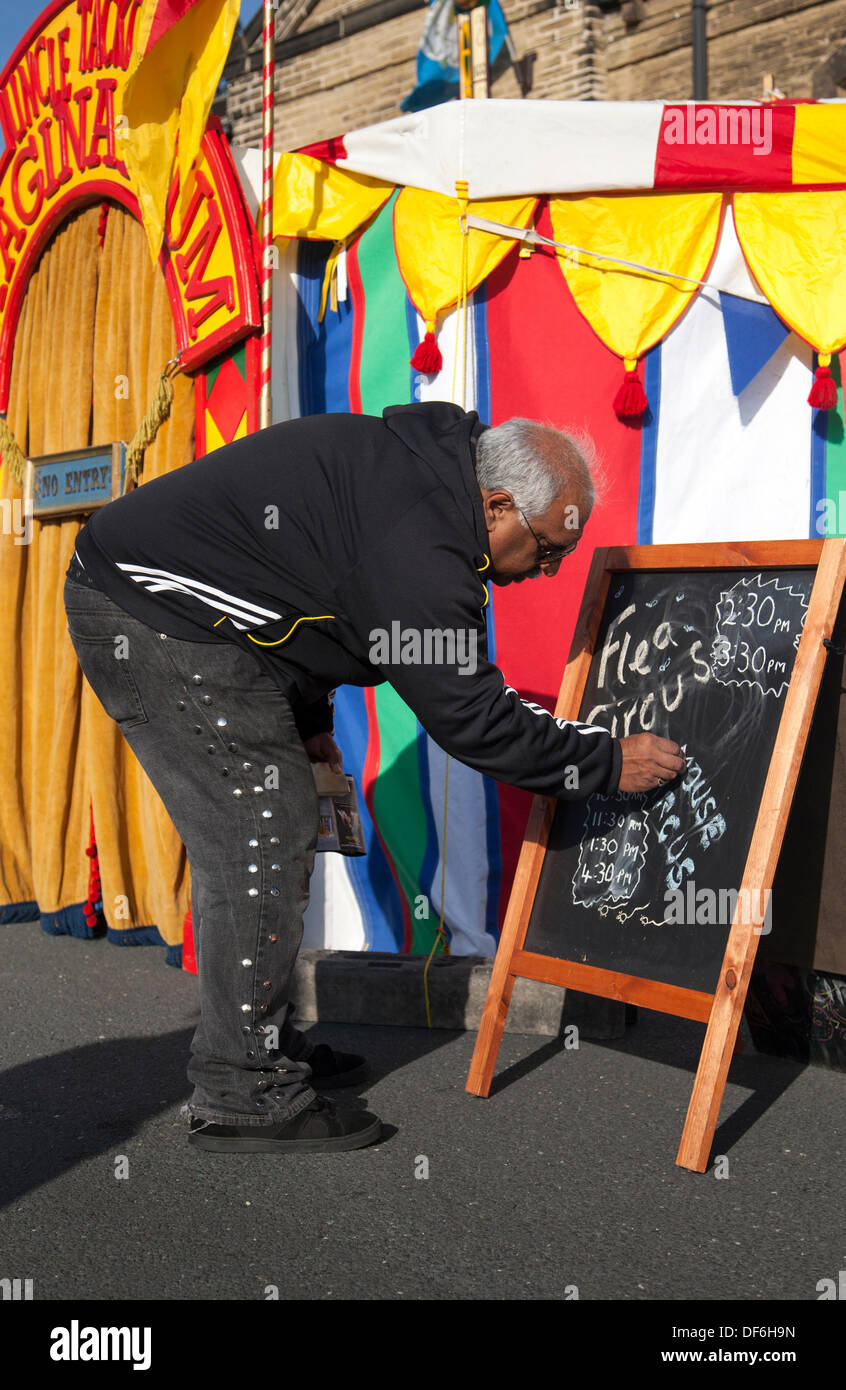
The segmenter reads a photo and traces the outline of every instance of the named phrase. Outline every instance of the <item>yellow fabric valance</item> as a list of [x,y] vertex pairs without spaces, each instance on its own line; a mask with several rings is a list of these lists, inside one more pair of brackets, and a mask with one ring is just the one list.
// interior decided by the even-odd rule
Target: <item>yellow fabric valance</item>
[[341,242],[351,237],[383,206],[393,191],[394,185],[340,169],[334,164],[304,155],[282,153],[274,174],[273,221],[273,237],[290,237]]
[[734,198],[734,219],[738,238],[750,270],[778,315],[821,355],[807,403],[826,410],[836,405],[837,391],[829,370],[830,355],[846,345],[846,191],[806,192],[736,194]]
[[[617,264],[585,251],[557,252],[559,264],[579,310],[605,345],[625,360],[626,379],[614,405],[621,418],[641,416],[647,403],[636,369],[638,358],[666,335],[698,291],[714,253],[721,224],[723,201],[722,194],[646,194],[639,195],[559,196],[549,201],[555,240],[641,265],[639,269]],[[642,268],[647,266],[673,272],[686,278],[677,279]]]
[[[430,322],[457,302],[459,295],[459,272],[465,235],[460,224],[459,199],[411,187],[401,189],[394,210],[394,239],[399,268],[411,299],[425,321]],[[469,294],[492,272],[514,245],[503,237],[470,227],[466,236],[467,269],[465,291]],[[528,197],[465,202],[466,212],[520,229],[529,225],[539,199]]]
[[782,319],[818,351],[831,354],[846,345],[846,192],[829,191],[820,193],[808,192],[735,194],[734,201],[735,228],[747,263],[761,289]]

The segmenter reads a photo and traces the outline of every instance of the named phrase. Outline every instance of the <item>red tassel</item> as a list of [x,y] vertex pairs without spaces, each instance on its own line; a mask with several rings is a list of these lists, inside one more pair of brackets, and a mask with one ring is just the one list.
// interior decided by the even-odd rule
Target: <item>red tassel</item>
[[442,355],[433,331],[427,331],[423,340],[417,347],[410,361],[410,365],[416,370],[431,375],[441,371],[443,364]]
[[98,916],[94,905],[101,898],[101,884],[98,854],[96,843],[93,813],[93,806],[90,802],[90,832],[89,845],[85,852],[91,861],[89,875],[88,896],[83,906],[83,912],[87,925],[92,928],[97,924]]
[[828,365],[817,365],[815,377],[808,399],[808,404],[816,409],[825,410],[835,409],[837,405],[838,394],[836,381],[832,378]]
[[190,903],[184,918],[183,927],[182,969],[194,975],[198,974],[194,933],[192,905]]
[[613,407],[618,417],[622,420],[641,417],[649,405],[636,367],[625,372],[624,380],[613,402]]

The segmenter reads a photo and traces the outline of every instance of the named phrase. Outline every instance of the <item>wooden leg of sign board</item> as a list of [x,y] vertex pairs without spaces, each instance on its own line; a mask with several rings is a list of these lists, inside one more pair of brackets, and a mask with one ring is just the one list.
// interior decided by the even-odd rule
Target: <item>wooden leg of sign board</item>
[[497,981],[493,972],[465,1088],[467,1092],[485,1098],[489,1095],[496,1061],[503,1034],[515,978],[504,970]]
[[[511,970],[513,956],[524,944],[557,802],[552,798],[536,796],[533,802],[515,875],[465,1090],[486,1098],[489,1093],[515,977]],[[611,576],[607,566],[608,548],[598,548],[593,556],[569,657],[555,707],[556,716],[577,719]]]
[[749,852],[740,893],[717,986],[676,1163],[699,1173],[706,1169],[762,926],[767,915],[742,910],[746,903],[760,903],[761,886],[767,894],[772,885],[827,654],[823,641],[831,638],[846,575],[846,542],[837,538],[824,543]]
[[732,940],[736,935],[734,924],[714,1000],[680,1145],[676,1160],[677,1165],[699,1172],[706,1171],[731,1059],[738,1047],[738,1031],[757,946],[754,927],[749,926],[748,965],[740,975],[725,963],[731,953]]
[[494,965],[465,1089],[472,1094],[487,1097],[491,1086],[496,1060],[504,1029],[515,977],[510,968],[514,952],[522,946],[527,929],[556,803],[551,798],[535,797],[530,815]]

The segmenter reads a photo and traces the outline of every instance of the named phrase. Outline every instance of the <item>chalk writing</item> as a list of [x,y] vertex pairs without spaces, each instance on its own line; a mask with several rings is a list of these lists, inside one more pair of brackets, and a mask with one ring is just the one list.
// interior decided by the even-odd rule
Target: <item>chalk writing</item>
[[767,580],[759,573],[742,579],[721,593],[716,612],[716,629],[711,650],[711,673],[720,684],[755,687],[778,698],[788,686],[792,664],[789,650],[798,648],[809,599],[775,577]]
[[583,835],[579,848],[579,858],[573,882],[573,903],[590,906],[627,900],[638,889],[646,850],[647,826],[641,797],[636,798],[640,805],[635,809],[629,809],[628,803],[634,799],[619,793],[609,798],[592,797],[588,799]]
[[687,877],[695,876],[696,868],[693,856],[698,850],[706,850],[726,833],[726,822],[718,807],[711,783],[698,760],[690,755],[686,745],[681,744],[687,763],[687,768],[677,787],[668,791],[652,809],[658,843],[664,845],[666,889],[676,891]]
[[[739,888],[813,583],[813,569],[749,570],[726,568],[681,575],[658,571],[613,575],[593,647],[578,718],[607,729],[619,739],[646,732],[675,741],[685,753],[685,771],[649,792],[592,796],[587,802],[560,802],[554,817],[526,939],[527,951],[711,993],[715,989],[730,925],[726,920],[709,925],[697,916],[680,918],[666,905],[699,889],[711,894]],[[767,660],[755,654],[752,673],[742,669],[761,645]],[[741,642],[751,644],[748,659]]]
[[[617,738],[654,730],[659,709],[671,714],[679,710],[685,690],[710,680],[711,672],[701,637],[694,634],[692,640],[681,635],[686,630],[678,622],[662,619],[633,647],[633,631],[638,627],[636,603],[631,603],[610,621],[599,657],[597,695],[606,697],[590,709],[586,722],[602,724]],[[654,678],[672,667],[672,674],[664,680]]]

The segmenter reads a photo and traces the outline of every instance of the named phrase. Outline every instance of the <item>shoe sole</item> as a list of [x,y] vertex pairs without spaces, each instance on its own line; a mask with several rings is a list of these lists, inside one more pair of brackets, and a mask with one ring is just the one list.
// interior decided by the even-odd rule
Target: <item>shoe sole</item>
[[354,1150],[368,1145],[381,1137],[382,1123],[378,1120],[367,1128],[352,1134],[335,1136],[321,1139],[273,1139],[263,1138],[259,1135],[230,1137],[204,1135],[202,1131],[190,1133],[187,1142],[205,1150],[215,1152],[310,1153]]

